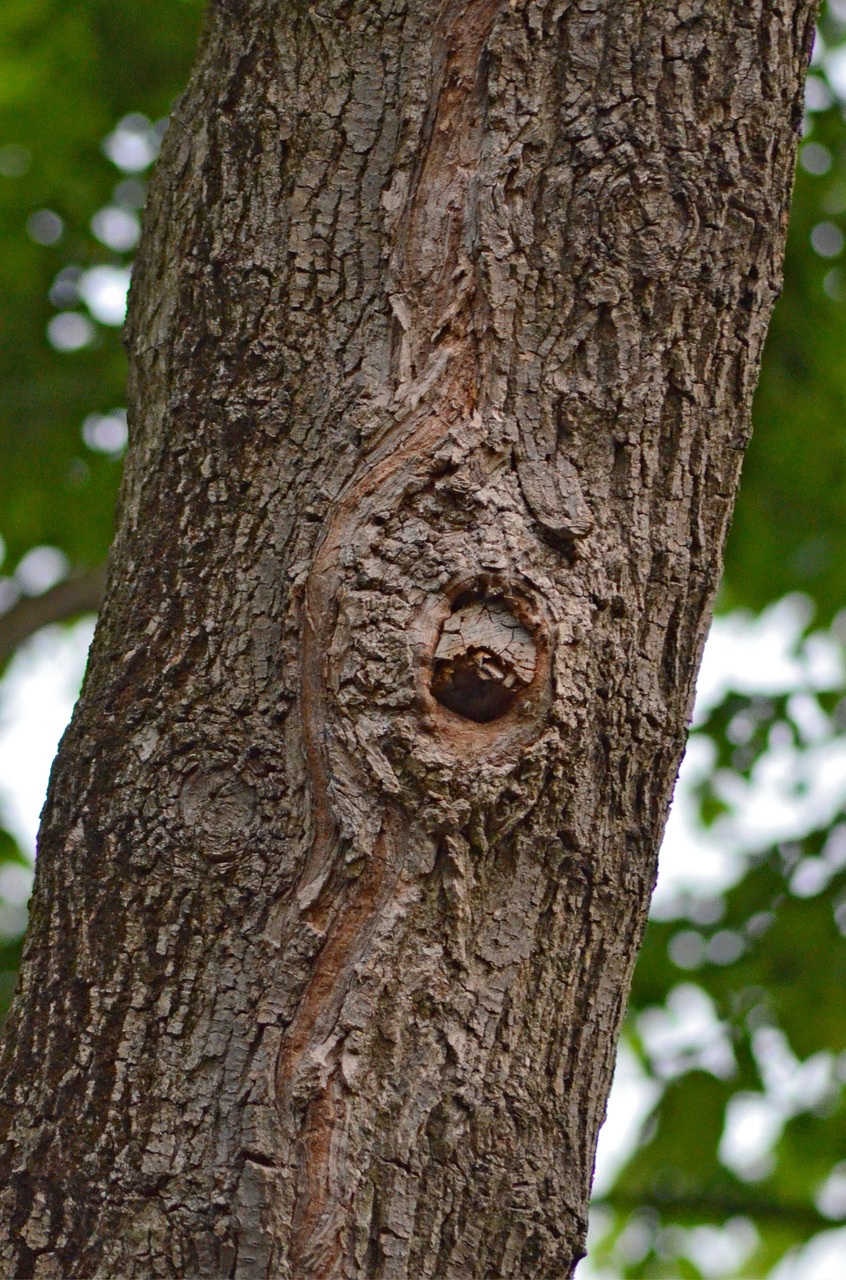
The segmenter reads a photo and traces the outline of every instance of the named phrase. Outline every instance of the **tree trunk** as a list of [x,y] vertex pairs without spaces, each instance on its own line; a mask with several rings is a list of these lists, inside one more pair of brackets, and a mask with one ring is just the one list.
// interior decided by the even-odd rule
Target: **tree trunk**
[[81,700],[60,750],[44,815],[30,933],[2,1071],[2,1274],[17,1277],[239,1277],[558,1280],[582,1257],[594,1151],[731,511],[767,319],[776,294],[813,14],[811,0],[415,0],[415,4],[222,0],[214,7],[192,81],[165,138],[131,295],[130,447],[107,592]]

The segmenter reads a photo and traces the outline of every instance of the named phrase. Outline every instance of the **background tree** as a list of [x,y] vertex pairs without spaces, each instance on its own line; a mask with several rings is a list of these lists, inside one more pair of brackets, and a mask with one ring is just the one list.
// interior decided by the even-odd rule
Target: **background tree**
[[[86,225],[93,211],[120,210],[129,218],[142,193],[125,177],[113,193],[114,168],[98,149],[108,133],[113,155],[150,157],[154,132],[137,114],[113,130],[126,111],[163,115],[184,71],[174,63],[188,56],[196,10],[168,5],[166,23],[154,5],[134,14],[102,4],[76,8],[73,16],[7,9],[15,94],[5,128],[4,241],[12,249],[0,263],[10,305],[3,350],[7,422],[19,427],[3,475],[12,498],[4,501],[2,530],[11,567],[24,561],[16,582],[26,583],[26,555],[35,546],[58,546],[79,571],[97,566],[108,538],[110,497],[116,468],[108,454],[120,440],[121,360],[113,335],[84,306],[85,290],[96,307],[110,278],[80,274],[95,266],[122,268],[127,255],[91,238]],[[833,325],[825,330],[824,313],[839,314],[837,269],[808,250],[809,229],[838,223],[839,112],[835,102],[815,115],[816,145],[828,144],[831,170],[800,175],[800,203],[794,257],[788,260],[789,297],[782,310],[805,308],[801,325],[775,329],[759,406],[759,420],[770,432],[753,443],[746,475],[746,501],[729,554],[726,603],[759,605],[797,586],[816,595],[823,624],[840,608],[843,541],[829,535],[843,511],[843,439],[832,428],[831,404],[840,407],[842,373]],[[739,1068],[726,1080],[687,1070],[667,1093],[654,1141],[646,1147],[634,1182],[622,1180],[614,1199],[623,1215],[636,1197],[654,1210],[638,1220],[640,1239],[653,1241],[633,1268],[678,1268],[666,1230],[667,1222],[721,1222],[729,1211],[758,1217],[769,1257],[825,1222],[811,1202],[839,1156],[836,1114],[827,1155],[805,1174],[794,1151],[763,1186],[731,1178],[729,1200],[715,1149],[726,1105],[737,1090],[756,1088],[761,1077],[750,1045],[753,1031],[728,995],[716,1007],[737,1041]],[[635,1007],[663,1005],[668,989],[692,972],[731,991],[731,967],[674,970],[663,955],[667,941],[693,929],[669,922],[661,926]],[[764,987],[785,944],[770,930],[743,956],[749,988]],[[727,754],[744,707],[727,706],[706,728]],[[752,751],[767,738],[768,723],[783,719],[784,706],[766,707],[754,705]],[[75,74],[86,82],[70,112],[54,89]],[[792,870],[782,851],[771,855],[789,904]],[[139,70],[129,82],[113,52],[125,43]],[[30,339],[49,319],[60,353]],[[817,898],[803,920],[811,930],[830,918]],[[56,223],[31,217],[46,207],[62,216],[65,233],[56,237]],[[697,1127],[703,1167],[689,1160],[691,1123]],[[811,1003],[799,989],[793,1008],[807,1028]],[[679,1176],[678,1150],[685,1150],[684,1194],[666,1186]],[[809,1055],[796,1023],[786,1028],[799,1055]],[[838,1049],[828,1025],[809,1044]],[[698,1090],[696,1105],[670,1103],[685,1088]],[[92,394],[94,350],[111,363],[97,365],[98,394]],[[18,625],[38,615],[26,605],[12,614]],[[70,140],[49,159],[46,142],[63,136]],[[699,933],[705,938],[728,930],[716,922]],[[112,216],[111,244],[119,244],[120,222]],[[793,1170],[789,1196],[777,1178]],[[827,891],[837,907],[837,869]],[[825,944],[836,956],[840,935],[830,935]],[[828,36],[837,37],[836,15],[828,15]],[[86,447],[80,448],[80,423],[87,419]],[[167,43],[170,72],[156,50]],[[802,939],[802,929],[793,917],[790,937]],[[85,522],[83,513],[100,517],[99,529]],[[124,249],[129,250],[130,222],[124,221]],[[88,74],[99,49],[101,71]],[[184,40],[173,27],[183,13]],[[712,814],[714,789],[704,792]],[[682,915],[700,908],[681,902]],[[50,473],[51,485],[32,482]],[[66,323],[70,312],[84,324]],[[739,900],[740,920],[749,904]],[[828,458],[820,472],[812,462]]]

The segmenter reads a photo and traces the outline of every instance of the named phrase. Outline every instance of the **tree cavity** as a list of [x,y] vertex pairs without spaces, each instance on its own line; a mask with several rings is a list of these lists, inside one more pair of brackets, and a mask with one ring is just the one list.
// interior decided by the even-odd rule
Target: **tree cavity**
[[445,620],[433,658],[434,663],[431,690],[435,699],[454,714],[477,723],[488,723],[504,717],[534,678],[537,661],[536,647],[533,638],[501,598],[468,600],[465,595],[457,600],[449,617]]

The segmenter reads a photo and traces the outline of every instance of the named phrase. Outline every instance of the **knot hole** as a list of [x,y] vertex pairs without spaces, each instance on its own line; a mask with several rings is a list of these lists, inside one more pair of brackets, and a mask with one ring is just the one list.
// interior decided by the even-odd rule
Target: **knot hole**
[[477,723],[488,723],[504,717],[534,678],[537,662],[536,645],[530,633],[502,597],[468,599],[465,595],[456,601],[452,612],[443,624],[434,656],[431,690],[435,699],[454,714]]

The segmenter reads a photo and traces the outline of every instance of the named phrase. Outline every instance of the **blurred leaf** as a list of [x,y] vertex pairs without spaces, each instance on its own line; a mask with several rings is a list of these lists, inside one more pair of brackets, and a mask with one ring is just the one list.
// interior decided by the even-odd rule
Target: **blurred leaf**
[[[4,147],[22,158],[24,172],[0,173],[0,475],[2,479],[0,529],[11,567],[33,546],[49,543],[62,549],[74,565],[89,566],[103,559],[111,538],[119,461],[85,447],[80,434],[84,417],[120,406],[124,399],[125,363],[117,329],[97,324],[94,345],[77,351],[56,351],[47,340],[45,328],[58,309],[47,298],[58,271],[126,260],[99,242],[89,227],[95,211],[109,204],[126,176],[102,152],[103,139],[128,112],[142,112],[154,120],[166,114],[184,83],[195,45],[203,5],[197,0],[149,0],[144,4],[119,4],[112,0],[83,0],[71,6],[56,0],[8,0],[0,9],[0,171]],[[36,244],[26,227],[34,212],[44,208],[57,212],[66,229],[56,245]]]
[[841,338],[846,317],[846,281],[841,260],[822,258],[811,245],[812,229],[823,221],[846,231],[846,132],[840,106],[835,102],[827,111],[814,113],[812,132],[805,141],[827,148],[833,160],[829,172],[815,176],[798,167],[787,249],[783,295],[775,309],[765,349],[762,374],[753,409],[754,432],[744,465],[741,492],[727,550],[722,606],[761,609],[773,599],[797,589],[810,595],[816,604],[818,624],[826,624],[843,607],[846,578],[846,431],[846,371]]

